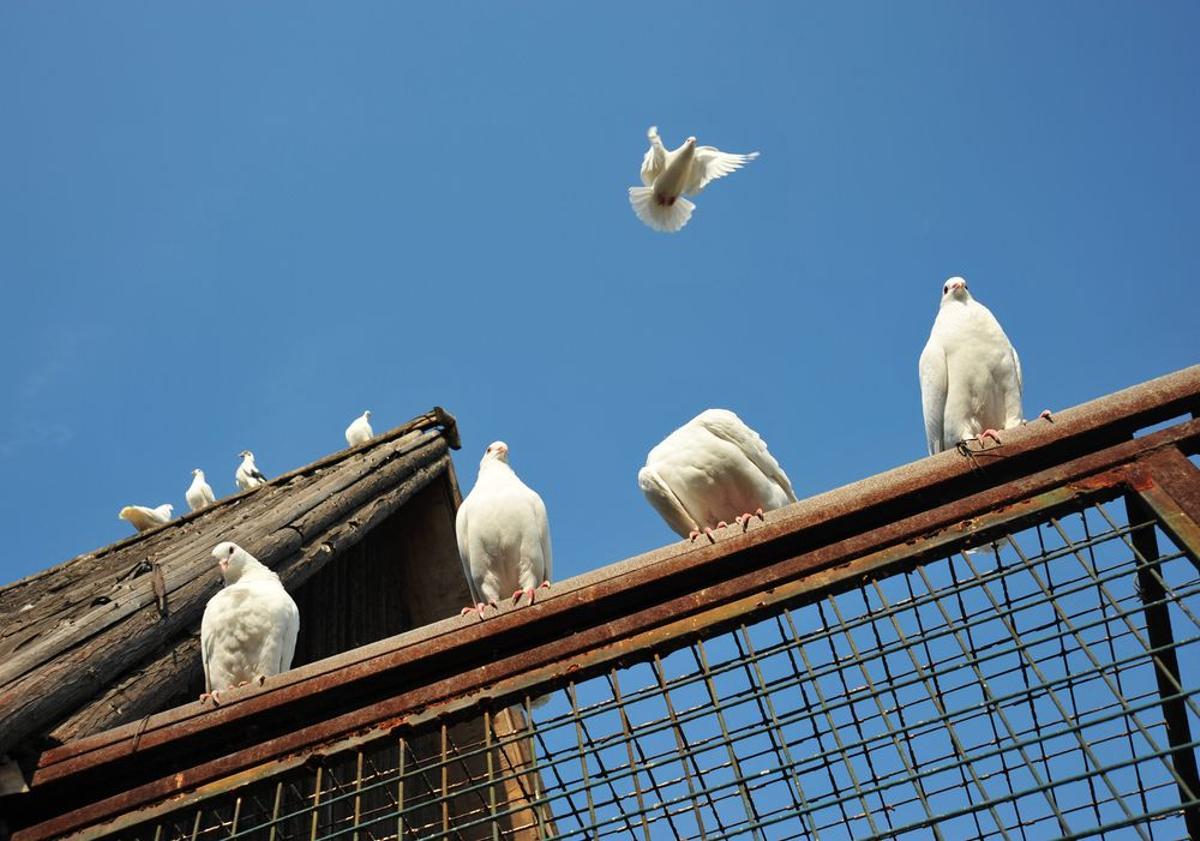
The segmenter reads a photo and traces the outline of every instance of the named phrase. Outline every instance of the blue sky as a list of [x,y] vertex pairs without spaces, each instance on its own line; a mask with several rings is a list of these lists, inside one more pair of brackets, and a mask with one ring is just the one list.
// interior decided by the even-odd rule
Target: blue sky
[[[237,451],[250,447],[271,476],[343,447],[342,428],[365,407],[385,429],[439,403],[458,416],[465,446],[456,461],[465,492],[488,441],[505,438],[517,470],[548,502],[559,579],[673,540],[638,492],[635,475],[651,445],[706,406],[731,407],[764,435],[803,498],[924,455],[916,365],[946,277],[960,273],[1003,323],[1025,362],[1027,414],[1060,409],[1197,361],[1199,171],[1197,4],[710,4],[207,4],[103,3],[9,3],[0,8],[0,276],[5,291],[0,347],[0,581],[8,581],[126,536],[122,504],[183,503],[191,467],[204,467],[219,495],[232,491]],[[689,134],[730,151],[762,150],[761,159],[705,192],[687,229],[668,237],[638,223],[626,201],[653,123],[672,147]]]

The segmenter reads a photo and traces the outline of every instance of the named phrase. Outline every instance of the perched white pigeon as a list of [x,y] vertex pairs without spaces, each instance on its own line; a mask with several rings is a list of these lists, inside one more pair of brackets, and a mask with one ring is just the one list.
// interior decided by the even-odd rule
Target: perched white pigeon
[[173,505],[169,504],[164,504],[153,508],[138,505],[126,506],[121,509],[118,516],[133,525],[138,532],[143,532],[164,525],[172,519]]
[[197,468],[192,471],[193,480],[185,494],[185,498],[192,512],[198,511],[214,503],[215,497],[211,486],[206,482],[203,470]]
[[672,433],[649,452],[645,466],[638,473],[638,483],[650,503],[676,533],[692,540],[704,533],[713,541],[712,531],[734,520],[747,528],[752,517],[797,501],[790,481],[759,435],[730,410],[709,408]]
[[350,424],[345,431],[345,437],[348,445],[352,448],[370,441],[374,436],[374,432],[370,424],[371,411],[367,410]]
[[729,174],[759,156],[758,152],[743,154],[726,153],[710,146],[696,146],[696,137],[690,137],[676,150],[668,152],[659,137],[656,126],[652,126],[648,131],[650,146],[644,157],[640,173],[643,187],[629,187],[629,198],[636,215],[646,224],[655,230],[663,232],[676,232],[686,225],[696,206],[682,195],[698,195],[712,180]]
[[242,460],[235,474],[235,480],[238,486],[242,490],[254,488],[266,483],[267,479],[256,466],[253,453],[247,449],[238,454]]
[[235,543],[226,541],[219,544],[212,551],[224,579],[225,587],[208,601],[201,621],[201,651],[207,691],[200,697],[202,702],[210,698],[218,704],[220,691],[255,681],[262,683],[266,677],[285,672],[291,667],[299,628],[299,610],[276,574]]
[[1012,428],[1022,423],[1022,373],[1018,355],[998,322],[988,308],[973,299],[964,278],[952,277],[944,284],[940,308],[919,361],[919,375],[928,450],[931,455],[955,447],[961,442],[988,436],[999,442],[997,431]]
[[488,446],[481,461],[476,483],[458,510],[456,521],[457,543],[475,605],[463,609],[463,613],[475,612],[482,618],[486,605],[497,606],[502,593],[511,593],[515,604],[524,594],[533,604],[536,587],[550,587],[552,556],[546,508],[540,496],[522,482],[508,464],[508,446],[499,440]]

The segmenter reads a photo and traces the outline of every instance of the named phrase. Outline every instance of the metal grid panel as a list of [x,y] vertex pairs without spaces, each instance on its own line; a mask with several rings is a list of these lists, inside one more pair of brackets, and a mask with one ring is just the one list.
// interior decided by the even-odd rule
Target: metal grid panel
[[1027,839],[1097,837],[1155,839],[1188,838],[1185,812],[1200,813],[1200,785],[1195,780],[1194,741],[1179,744],[1180,724],[1200,734],[1200,671],[1195,668],[1200,631],[1200,573],[1137,506],[1107,501],[999,538],[988,548],[928,561],[738,626],[705,632],[670,650],[644,650],[639,659],[508,707],[476,706],[465,718],[409,729],[206,801],[125,833],[146,839],[625,838],[862,839],[866,838]]

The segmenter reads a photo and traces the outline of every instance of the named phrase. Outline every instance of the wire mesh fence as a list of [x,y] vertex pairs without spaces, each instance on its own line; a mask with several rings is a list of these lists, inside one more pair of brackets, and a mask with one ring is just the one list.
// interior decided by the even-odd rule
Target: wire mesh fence
[[1200,814],[1193,733],[1200,733],[1200,569],[1172,543],[1138,502],[1117,496],[1003,535],[986,547],[895,566],[891,572],[846,582],[817,598],[780,606],[745,622],[700,629],[691,638],[631,652],[623,663],[564,684],[536,685],[505,706],[483,702],[444,720],[410,727],[223,793],[119,833],[138,839],[527,839],[847,839],[892,838],[984,839],[1106,838],[1186,839]]

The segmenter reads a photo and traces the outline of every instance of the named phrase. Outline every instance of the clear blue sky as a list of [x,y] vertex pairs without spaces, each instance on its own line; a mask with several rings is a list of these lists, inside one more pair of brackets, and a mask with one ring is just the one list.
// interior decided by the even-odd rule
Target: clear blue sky
[[[610,4],[204,4],[19,2],[0,6],[0,277],[4,289],[0,355],[0,582],[16,578],[126,536],[122,504],[173,502],[181,512],[191,467],[204,467],[219,495],[232,491],[237,451],[250,447],[271,476],[343,447],[342,428],[365,407],[387,429],[438,403],[458,415],[466,448],[456,458],[465,492],[487,442],[507,439],[515,468],[548,502],[559,579],[673,540],[636,488],[636,472],[651,445],[706,406],[731,407],[762,433],[804,497],[921,457],[925,448],[915,367],[947,276],[961,273],[1007,329],[1026,365],[1026,414],[1074,404],[1200,360],[1196,318],[1200,298],[1199,5],[1187,2],[1055,4]],[[690,225],[674,237],[651,232],[627,206],[651,123],[672,147],[688,134],[729,151],[761,150],[762,158],[704,193]]]

